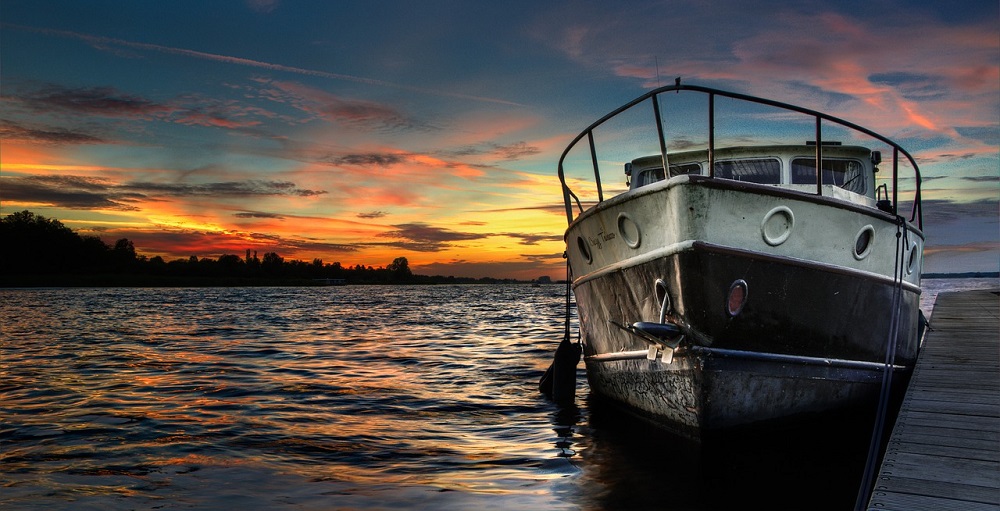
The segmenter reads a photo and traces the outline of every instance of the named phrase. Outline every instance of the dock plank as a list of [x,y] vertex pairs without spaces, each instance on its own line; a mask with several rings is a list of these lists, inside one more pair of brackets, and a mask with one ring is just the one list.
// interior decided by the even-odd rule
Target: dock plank
[[1000,506],[1000,296],[994,291],[967,291],[939,295],[930,321],[931,329],[927,334],[889,442],[868,506],[868,510],[999,510]]

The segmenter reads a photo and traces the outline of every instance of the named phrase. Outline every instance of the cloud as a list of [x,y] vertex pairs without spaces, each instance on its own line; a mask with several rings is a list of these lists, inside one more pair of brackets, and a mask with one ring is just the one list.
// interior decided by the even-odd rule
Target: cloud
[[162,117],[174,111],[173,107],[148,100],[141,97],[124,93],[112,87],[67,88],[56,85],[47,85],[37,90],[13,94],[8,99],[20,104],[32,111],[44,113],[49,112],[64,112],[105,117],[140,117],[145,118]]
[[376,219],[386,217],[387,213],[383,211],[373,211],[365,213],[358,213],[356,216],[363,219]]
[[[980,200],[969,202],[959,202],[931,199],[921,201],[923,219],[925,224],[943,224],[947,222],[972,219],[991,219],[995,222],[998,217],[998,208],[999,204],[997,199]],[[984,179],[995,181],[999,178],[986,176]],[[908,209],[908,204],[901,204],[901,212],[905,205]],[[971,178],[978,181],[979,179]]]
[[387,167],[401,163],[406,162],[406,155],[397,153],[361,153],[357,154],[348,154],[325,158],[323,161],[337,165],[376,166],[383,167]]
[[991,147],[995,150],[997,146],[1000,146],[1000,127],[995,125],[987,127],[957,127],[956,130],[961,136],[977,140]]
[[167,197],[209,197],[216,198],[235,197],[240,198],[277,196],[310,197],[328,193],[321,190],[300,189],[293,182],[256,180],[205,183],[201,184],[130,182],[117,184],[105,179],[68,175],[32,175],[27,176],[3,177],[1,182],[5,201],[45,204],[73,209],[92,209],[137,210],[136,204],[145,201],[153,201]]
[[[351,82],[396,89],[424,94],[512,106],[525,106],[513,101],[399,84],[383,80],[345,74],[302,68],[232,56],[217,54],[161,45],[138,42],[61,30],[4,24],[5,28],[29,31],[48,35],[75,39],[84,41],[98,49],[107,50],[118,53],[116,47],[124,47],[139,50],[151,51],[235,65],[265,69],[269,70]],[[266,2],[256,2],[256,5],[267,6]]]
[[279,214],[275,213],[257,212],[240,212],[233,215],[239,218],[257,218],[280,219],[285,219],[284,215]]
[[5,202],[38,203],[74,209],[105,209],[126,211],[139,209],[129,203],[145,198],[140,194],[122,191],[115,192],[109,182],[101,179],[76,176],[36,175],[38,176],[9,177],[1,180]]
[[[934,132],[955,138],[955,126],[996,126],[996,84],[1000,79],[1000,67],[997,62],[996,8],[977,7],[984,15],[955,17],[953,9],[934,11],[931,7],[893,12],[875,2],[851,11],[836,12],[834,5],[805,10],[777,2],[754,2],[750,5],[724,0],[712,4],[682,1],[685,16],[672,16],[679,4],[668,10],[649,6],[626,9],[592,6],[556,11],[535,29],[536,36],[559,49],[569,58],[599,72],[636,79],[644,89],[657,85],[654,76],[683,76],[686,82],[720,86],[826,109],[836,104],[834,114],[885,132]],[[741,12],[768,12],[768,23],[752,24],[741,18],[719,15],[737,7]],[[660,29],[653,32],[645,29],[651,22]],[[554,33],[548,26],[569,27]],[[693,28],[711,25],[710,32]],[[560,24],[551,23],[556,16],[563,18]]]
[[336,124],[342,124],[380,129],[390,129],[411,127],[416,124],[400,111],[390,106],[372,101],[347,98],[295,82],[275,80],[257,80],[265,83],[258,92],[261,96],[272,101],[290,105],[317,118]]
[[974,182],[984,182],[988,183],[995,182],[1000,182],[1000,176],[968,176],[959,178],[961,179]]
[[519,240],[521,245],[537,245],[541,242],[562,242],[564,238],[560,235],[547,235],[535,234],[513,233],[505,233],[502,235]]
[[326,194],[326,191],[318,190],[299,189],[294,183],[286,181],[245,180],[243,181],[217,182],[198,184],[168,183],[138,182],[130,182],[122,184],[119,188],[140,191],[161,196],[190,196],[237,197],[272,196],[296,196],[305,197]]
[[[158,102],[136,95],[123,92],[108,86],[80,88],[70,88],[55,84],[25,86],[5,99],[33,114],[68,114],[81,118],[99,117],[117,119],[156,120],[181,124],[232,129],[245,129],[261,125],[264,119],[276,117],[274,113],[255,107],[242,104],[234,100],[223,100],[191,94],[182,95],[165,102]],[[50,130],[52,138],[64,135],[58,131]]]
[[509,144],[504,144],[488,143],[480,145],[468,146],[464,148],[448,153],[449,155],[459,157],[467,156],[484,155],[492,156],[498,159],[510,161],[541,153],[540,148],[527,144],[524,140]]
[[487,235],[459,232],[434,226],[424,223],[416,223],[402,224],[393,226],[395,230],[379,234],[380,237],[401,239],[402,241],[389,243],[390,245],[419,252],[436,252],[444,250],[452,246],[452,242],[484,239]]
[[57,127],[46,128],[30,127],[7,120],[0,120],[0,140],[16,140],[48,144],[95,144],[106,143],[104,139],[90,134]]

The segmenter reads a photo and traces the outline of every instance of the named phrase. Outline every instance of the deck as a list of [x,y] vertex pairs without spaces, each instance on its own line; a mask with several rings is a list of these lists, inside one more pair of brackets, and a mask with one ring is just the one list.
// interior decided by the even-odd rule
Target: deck
[[932,330],[927,335],[886,450],[885,456],[868,505],[869,510],[963,510],[1000,510],[1000,296],[994,291],[967,291],[938,295],[930,322]]

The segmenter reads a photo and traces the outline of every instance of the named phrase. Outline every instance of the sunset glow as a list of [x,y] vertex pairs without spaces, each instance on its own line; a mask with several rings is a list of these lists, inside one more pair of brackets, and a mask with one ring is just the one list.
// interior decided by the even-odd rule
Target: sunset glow
[[299,4],[275,0],[238,3],[4,2],[0,36],[3,67],[0,100],[0,216],[27,209],[109,242],[128,237],[140,254],[168,259],[275,252],[287,259],[383,267],[402,255],[416,274],[564,279],[563,234],[566,225],[555,165],[564,146],[593,120],[651,88],[680,76],[688,83],[725,88],[819,109],[893,137],[917,156],[924,178],[927,272],[997,271],[1000,266],[1000,17],[997,2],[820,4],[764,1],[743,17],[745,2],[532,3],[489,5],[477,2]]

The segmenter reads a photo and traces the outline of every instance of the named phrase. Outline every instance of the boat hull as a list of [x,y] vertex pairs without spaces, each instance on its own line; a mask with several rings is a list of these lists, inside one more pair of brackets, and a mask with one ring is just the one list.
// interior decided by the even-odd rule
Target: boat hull
[[[895,338],[895,373],[906,373],[918,355],[919,287],[911,281],[892,278],[905,259],[892,242],[898,225],[880,214],[860,215],[855,209],[834,207],[822,199],[735,186],[718,186],[716,182],[684,180],[640,197],[613,202],[580,219],[568,230],[567,238],[606,239],[602,247],[576,260],[570,252],[579,317],[588,377],[592,391],[661,420],[684,433],[737,426],[858,405],[878,398],[888,339]],[[658,321],[662,311],[666,321],[678,325],[685,336],[670,362],[646,358],[651,344],[623,327],[638,321]],[[835,246],[831,238],[848,238],[842,249],[851,251],[857,229],[871,227],[876,233],[876,253],[859,259],[816,248],[796,249],[794,244]],[[813,229],[795,229],[776,246],[766,238],[767,214],[781,207],[807,218]],[[739,204],[720,218],[708,219],[677,214],[710,200]],[[738,280],[746,285],[746,300],[736,315],[727,310],[729,292]],[[607,240],[608,225],[624,211],[630,215],[615,237]],[[637,231],[648,234],[641,243],[631,243]],[[744,235],[756,229],[756,238]]]

